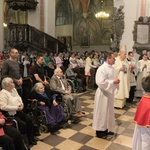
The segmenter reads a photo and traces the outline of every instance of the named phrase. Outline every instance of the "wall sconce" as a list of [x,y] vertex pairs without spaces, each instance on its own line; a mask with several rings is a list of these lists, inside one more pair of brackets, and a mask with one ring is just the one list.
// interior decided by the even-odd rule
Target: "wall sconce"
[[7,27],[7,24],[5,23],[3,23],[3,27]]

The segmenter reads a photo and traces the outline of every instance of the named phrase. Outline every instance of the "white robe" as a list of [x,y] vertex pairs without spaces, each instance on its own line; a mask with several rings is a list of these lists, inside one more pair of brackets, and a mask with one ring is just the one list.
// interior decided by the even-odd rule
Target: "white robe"
[[131,71],[130,69],[130,86],[136,86],[135,74],[136,76],[137,74],[137,66],[136,62],[134,58],[132,58],[129,62],[128,60],[129,65],[131,65],[135,68]]
[[27,65],[31,64],[30,63],[28,60],[24,60],[23,65],[24,66],[23,77],[27,77],[28,76]]
[[114,84],[113,81],[115,77],[115,72],[114,68],[106,63],[103,64],[103,65],[98,68],[96,75],[96,83],[98,86],[97,90],[96,91],[94,105],[93,125],[93,129],[96,130],[100,131],[104,131],[107,129],[109,131],[114,128],[115,124],[114,113],[114,89],[118,87],[117,84]]
[[90,57],[88,57],[86,58],[85,67],[85,72],[90,72],[91,67],[96,68],[96,66],[92,65],[92,61]]
[[135,128],[133,138],[133,143],[132,150],[150,150],[150,128],[140,126],[136,125]]
[[[135,97],[142,97],[143,93],[143,89],[141,84],[142,80],[142,78],[148,76],[146,75],[150,75],[150,61],[149,60],[145,60],[141,59],[143,60],[139,60],[137,64],[137,68],[138,72],[137,77],[137,85],[136,90],[137,90],[135,95],[137,96]],[[143,67],[146,63],[147,66],[148,67],[143,69]]]
[[9,111],[7,112],[11,115],[15,115],[18,109],[19,104],[20,105],[24,105],[23,104],[22,100],[17,91],[14,87],[11,92],[6,91],[8,90],[2,89],[0,92],[0,109],[2,110]]
[[[120,88],[115,90],[115,94],[114,107],[123,108],[126,103],[126,98],[129,98],[130,84],[130,76],[129,65],[126,59],[123,61],[120,60],[119,57],[117,57],[114,65],[114,68],[116,72],[116,76],[120,79],[119,87]],[[122,66],[125,66],[126,68],[126,72],[120,71],[119,71]]]

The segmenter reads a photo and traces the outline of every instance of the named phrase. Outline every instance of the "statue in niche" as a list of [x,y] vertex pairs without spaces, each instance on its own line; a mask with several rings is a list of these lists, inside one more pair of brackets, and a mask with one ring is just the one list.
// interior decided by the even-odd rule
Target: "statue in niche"
[[18,32],[18,40],[20,43],[23,39],[23,34],[21,30]]
[[119,8],[115,10],[114,17],[113,22],[114,20],[114,29],[115,27],[114,31],[116,35],[116,36],[121,38],[124,31],[124,12],[121,10],[125,7],[124,6],[120,6]]
[[13,28],[10,32],[10,41],[13,41],[14,39],[14,32]]
[[124,30],[124,12],[122,11],[124,7],[122,4],[118,9],[116,8],[115,7],[113,20],[114,26],[113,24],[114,28],[113,26],[114,33],[113,37],[114,37],[111,42],[110,47],[112,51],[119,51],[119,47],[120,41],[122,38],[122,37]]

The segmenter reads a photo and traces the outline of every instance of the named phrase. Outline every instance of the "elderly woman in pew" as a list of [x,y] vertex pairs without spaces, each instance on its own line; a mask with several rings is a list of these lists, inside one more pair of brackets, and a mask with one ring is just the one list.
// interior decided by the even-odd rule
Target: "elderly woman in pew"
[[15,88],[14,84],[12,79],[8,77],[7,77],[2,80],[2,90],[0,92],[0,108],[3,112],[6,117],[11,116],[17,121],[18,125],[20,131],[24,138],[25,137],[27,136],[27,145],[29,141],[30,146],[31,145],[35,145],[37,143],[35,139],[34,138],[34,133],[32,119],[22,111],[24,107],[22,100],[17,91]]
[[50,125],[47,127],[50,127],[49,130],[52,128],[53,128],[57,130],[59,127],[58,128],[60,121],[61,123],[64,119],[64,115],[65,116],[61,106],[56,102],[56,97],[54,93],[53,95],[53,93],[49,88],[45,87],[44,86],[41,82],[39,82],[34,85],[33,89],[29,95],[29,100],[32,100],[37,101],[37,104],[41,110],[45,111],[47,119],[47,125]]

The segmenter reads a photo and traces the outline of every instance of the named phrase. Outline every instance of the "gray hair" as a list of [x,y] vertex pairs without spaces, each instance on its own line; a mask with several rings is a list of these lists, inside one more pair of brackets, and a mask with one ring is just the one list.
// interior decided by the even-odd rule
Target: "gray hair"
[[34,91],[39,92],[39,88],[41,85],[44,86],[41,82],[36,83],[33,87],[32,90],[36,90]]
[[7,89],[9,87],[12,82],[13,84],[13,82],[12,78],[8,77],[7,77],[3,79],[1,84],[3,89]]
[[57,73],[57,72],[62,71],[61,68],[57,67],[54,71],[55,76]]

